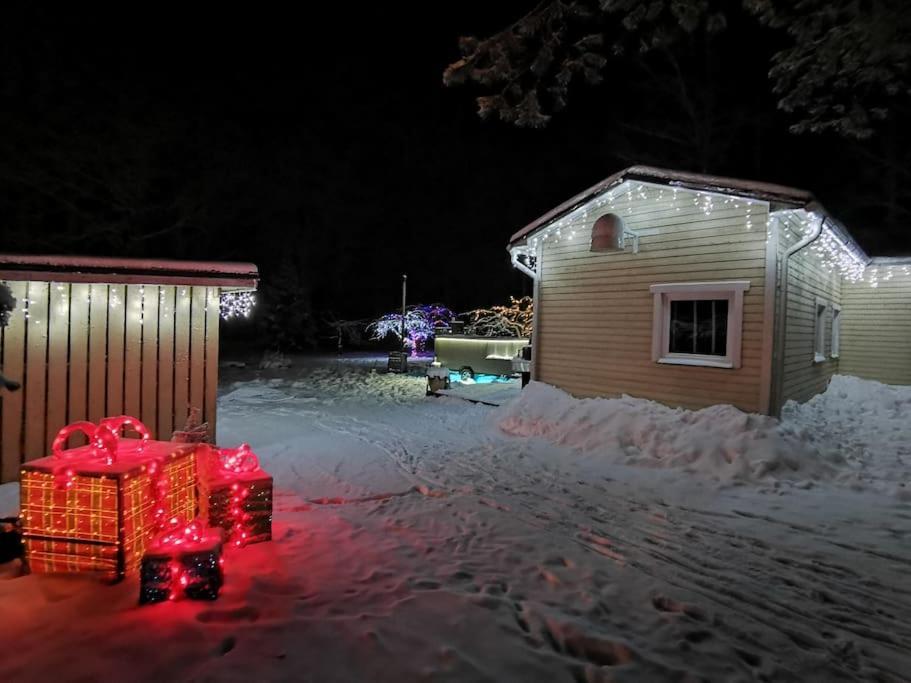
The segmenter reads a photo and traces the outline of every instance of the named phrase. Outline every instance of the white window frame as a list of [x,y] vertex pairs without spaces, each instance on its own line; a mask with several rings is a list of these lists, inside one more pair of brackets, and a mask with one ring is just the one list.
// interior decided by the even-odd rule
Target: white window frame
[[814,325],[814,363],[819,363],[827,361],[826,350],[826,337],[825,333],[827,312],[829,307],[829,303],[821,297],[816,297],[814,311],[815,320]]
[[[741,349],[743,318],[743,304],[744,292],[750,288],[750,282],[745,280],[671,283],[651,285],[650,290],[653,295],[652,356],[656,363],[724,368],[741,368]],[[704,299],[724,299],[728,301],[728,312],[726,352],[725,356],[673,353],[669,352],[671,301]]]
[[830,358],[838,359],[840,355],[840,338],[841,316],[841,306],[834,303],[832,305],[831,342]]

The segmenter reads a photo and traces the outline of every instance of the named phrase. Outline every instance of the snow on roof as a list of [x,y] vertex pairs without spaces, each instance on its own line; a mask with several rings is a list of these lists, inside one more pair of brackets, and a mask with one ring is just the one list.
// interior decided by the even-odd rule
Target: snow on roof
[[805,208],[825,215],[844,241],[854,247],[858,252],[866,257],[865,253],[839,222],[826,212],[811,193],[805,190],[770,183],[636,165],[617,172],[566,201],[527,225],[511,236],[509,243],[510,247],[532,233],[556,220],[612,188],[628,180],[636,180],[682,188],[757,199],[793,208]]
[[0,254],[0,279],[67,282],[146,284],[180,284],[214,286],[233,288],[256,288],[259,276],[257,267],[251,263],[196,261],[52,255],[22,255]]

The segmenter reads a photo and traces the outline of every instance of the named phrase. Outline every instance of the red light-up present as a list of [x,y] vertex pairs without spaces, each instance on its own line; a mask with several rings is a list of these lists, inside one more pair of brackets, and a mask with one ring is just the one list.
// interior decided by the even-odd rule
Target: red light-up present
[[[52,455],[22,465],[20,480],[20,508],[26,565],[33,572],[91,572],[109,580],[116,580],[136,570],[146,546],[168,516],[179,515],[193,517],[196,506],[196,471],[195,446],[150,440],[147,428],[137,419],[124,416],[104,419],[97,425],[87,422],[77,422],[62,429],[53,442]],[[70,449],[64,448],[68,440],[76,432],[86,434],[88,445]],[[141,438],[120,438],[119,433],[125,427],[137,432]]]
[[165,529],[152,540],[142,559],[140,570],[140,604],[179,599],[185,597],[198,600],[215,600],[224,582],[224,560],[222,556],[223,530],[207,528],[197,519],[187,524],[178,518],[172,518],[166,525]]
[[214,448],[201,444],[198,451],[200,517],[207,526],[223,528],[229,535],[229,542],[236,546],[271,540],[273,484],[272,476],[260,467],[258,459],[247,444],[242,444],[237,449]]

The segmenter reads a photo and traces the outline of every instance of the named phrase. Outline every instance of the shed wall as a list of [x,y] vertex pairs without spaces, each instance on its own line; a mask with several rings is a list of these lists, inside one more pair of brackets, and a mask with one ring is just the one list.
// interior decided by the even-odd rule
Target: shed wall
[[0,392],[0,481],[17,480],[20,463],[50,454],[51,442],[61,427],[76,420],[97,421],[106,416],[128,413],[140,418],[156,438],[169,439],[174,428],[184,424],[189,406],[200,408],[214,438],[218,349],[219,291],[217,287],[67,283],[8,281],[18,306],[0,335],[0,366],[6,376],[22,382],[19,392]]
[[840,372],[890,384],[911,384],[911,270],[908,266],[879,268],[870,265],[863,280],[855,283],[844,283],[843,296]]

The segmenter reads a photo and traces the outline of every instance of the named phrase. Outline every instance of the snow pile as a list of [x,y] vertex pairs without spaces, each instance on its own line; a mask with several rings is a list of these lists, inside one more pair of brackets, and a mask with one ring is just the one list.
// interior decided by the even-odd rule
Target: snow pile
[[316,368],[291,384],[292,388],[298,393],[307,393],[322,396],[331,396],[341,399],[355,399],[374,398],[381,401],[408,402],[424,397],[426,393],[427,380],[423,373],[419,376],[403,375],[378,371],[374,368],[360,368],[349,366],[342,366],[338,368]]
[[524,389],[519,398],[497,411],[496,418],[501,429],[510,435],[542,437],[553,443],[594,453],[611,463],[656,468],[676,468],[697,472],[722,482],[825,479],[835,473],[830,460],[795,430],[782,429],[775,418],[745,413],[729,405],[718,405],[695,411],[671,408],[652,401],[630,397],[579,399],[547,384],[532,382]]
[[826,391],[801,404],[789,402],[784,406],[781,424],[809,443],[815,442],[821,451],[837,452],[844,460],[844,466],[839,476],[840,481],[860,487],[868,485],[886,489],[904,499],[911,500],[911,488],[906,483],[911,461],[911,387],[887,385],[850,376],[837,375],[832,378]]
[[379,402],[409,402],[425,397],[427,383],[426,376],[399,375],[378,371],[373,368],[360,368],[356,366],[346,365],[339,368],[303,368],[295,379],[282,379],[276,378],[234,383],[228,392],[218,399],[226,405],[237,403],[254,404],[298,400],[317,400],[331,403],[338,400],[346,400],[372,398]]

